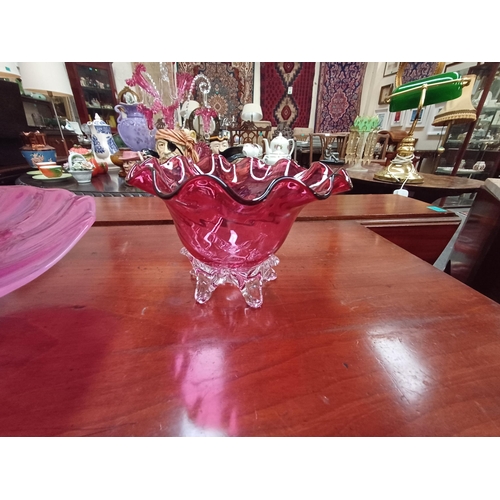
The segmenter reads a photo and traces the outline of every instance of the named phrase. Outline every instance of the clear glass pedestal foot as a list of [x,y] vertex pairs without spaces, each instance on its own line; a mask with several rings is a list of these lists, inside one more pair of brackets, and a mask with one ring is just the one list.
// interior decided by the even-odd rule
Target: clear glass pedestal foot
[[182,248],[181,253],[189,259],[193,268],[190,274],[196,279],[195,300],[201,304],[207,302],[210,298],[213,292],[219,285],[226,284],[237,286],[240,290],[246,302],[250,307],[257,308],[261,306],[263,301],[262,287],[267,282],[276,279],[276,273],[273,268],[279,264],[279,259],[274,255],[269,256],[265,261],[258,265],[251,268],[229,268],[212,266],[200,261],[190,254],[186,248]]

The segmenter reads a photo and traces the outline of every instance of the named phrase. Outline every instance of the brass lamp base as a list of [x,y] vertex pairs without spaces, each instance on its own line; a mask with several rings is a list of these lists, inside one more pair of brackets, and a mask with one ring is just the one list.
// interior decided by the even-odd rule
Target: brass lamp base
[[404,182],[408,184],[416,184],[423,183],[424,179],[416,170],[411,160],[401,159],[396,156],[389,165],[374,175],[374,179],[389,182],[401,183]]
[[423,183],[424,179],[416,170],[411,160],[414,158],[415,144],[416,140],[412,135],[413,130],[410,130],[410,134],[406,137],[402,139],[398,148],[396,157],[391,162],[389,165],[374,175],[374,179],[389,182],[415,184]]

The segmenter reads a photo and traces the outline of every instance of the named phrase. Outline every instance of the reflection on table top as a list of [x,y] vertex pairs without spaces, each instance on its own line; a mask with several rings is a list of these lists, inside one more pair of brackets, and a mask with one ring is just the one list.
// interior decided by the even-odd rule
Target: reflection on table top
[[113,169],[106,174],[102,174],[92,178],[91,184],[84,184],[78,183],[73,177],[66,179],[49,181],[37,180],[25,173],[16,180],[16,184],[21,185],[27,185],[45,188],[60,188],[69,190],[78,194],[85,194],[93,196],[105,196],[128,197],[145,196],[151,196],[140,189],[126,185],[123,178],[118,176],[119,170]]
[[0,365],[0,435],[117,436],[185,436],[208,435],[253,436],[394,436],[500,435],[500,306],[353,221],[296,223],[278,254],[277,280],[265,285],[263,308],[253,311],[246,306],[238,290],[221,286],[204,306],[194,302],[189,261],[179,253],[181,246],[173,225],[92,227],[66,257],[36,280],[0,299],[0,337],[5,360]]

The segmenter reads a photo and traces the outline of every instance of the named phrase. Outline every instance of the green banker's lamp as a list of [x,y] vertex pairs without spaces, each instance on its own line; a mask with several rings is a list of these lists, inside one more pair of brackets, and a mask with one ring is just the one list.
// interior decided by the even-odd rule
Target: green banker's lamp
[[462,88],[470,84],[471,80],[466,76],[461,76],[456,72],[449,72],[406,83],[398,87],[391,95],[386,98],[386,103],[390,103],[389,112],[394,112],[418,108],[408,134],[399,144],[396,157],[392,160],[390,164],[374,175],[374,179],[391,182],[414,184],[422,183],[424,179],[416,170],[412,161],[414,157],[416,139],[412,136],[424,106],[448,101],[456,99],[462,95]]

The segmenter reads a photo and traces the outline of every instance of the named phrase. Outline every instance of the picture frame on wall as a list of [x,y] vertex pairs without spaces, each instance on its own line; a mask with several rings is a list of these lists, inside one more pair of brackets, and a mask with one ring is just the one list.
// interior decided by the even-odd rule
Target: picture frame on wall
[[387,77],[385,76],[390,76],[397,73],[399,65],[399,62],[386,62],[385,64],[383,77]]
[[480,63],[476,62],[451,62],[453,63],[449,63],[445,66],[444,73],[455,71],[458,72],[463,75],[466,74],[469,69]]
[[390,120],[390,124],[391,128],[394,127],[402,127],[405,125],[406,121],[406,117],[407,111],[396,111],[398,112],[391,113]]
[[393,88],[393,84],[387,84],[389,85],[382,86],[380,90],[379,99],[378,104],[381,105],[387,104],[384,100],[390,95],[391,95]]
[[387,130],[388,126],[389,111],[387,107],[386,109],[379,109],[375,110],[375,114],[378,118],[379,120],[379,124],[378,128],[381,130]]
[[[406,127],[411,127],[412,124],[416,116],[418,110],[416,108],[414,109],[408,110],[406,114]],[[418,120],[415,128],[422,128],[425,126],[428,109],[427,107],[422,109],[420,116]]]

